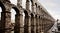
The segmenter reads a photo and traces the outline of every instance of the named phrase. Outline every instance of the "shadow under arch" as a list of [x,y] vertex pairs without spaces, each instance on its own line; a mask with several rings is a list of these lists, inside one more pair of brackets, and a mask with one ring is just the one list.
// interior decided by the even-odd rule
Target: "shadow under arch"
[[12,7],[15,11],[17,15],[19,12],[20,12],[18,8],[16,7]]
[[25,15],[24,20],[24,33],[28,33],[28,29],[29,19],[28,13],[25,9],[24,12]]
[[2,12],[6,10],[6,9],[3,3],[0,1],[0,7],[2,8]]
[[25,16],[28,16],[28,13],[25,9],[24,12]]
[[34,17],[33,13],[29,14],[32,16],[30,17]]

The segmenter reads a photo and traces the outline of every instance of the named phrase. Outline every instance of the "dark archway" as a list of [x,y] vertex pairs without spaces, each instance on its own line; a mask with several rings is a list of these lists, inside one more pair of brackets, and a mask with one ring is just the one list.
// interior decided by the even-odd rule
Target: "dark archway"
[[24,22],[25,20],[24,25],[24,33],[28,33],[28,29],[29,19],[28,13],[25,9],[24,12],[25,15]]

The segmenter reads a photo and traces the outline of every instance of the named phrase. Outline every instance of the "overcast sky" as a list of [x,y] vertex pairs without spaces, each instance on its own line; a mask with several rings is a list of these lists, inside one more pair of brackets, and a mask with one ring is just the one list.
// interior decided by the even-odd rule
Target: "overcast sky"
[[55,19],[60,19],[60,0],[39,0],[39,1],[48,11]]
[[[39,0],[39,1],[44,7],[44,9],[45,7],[47,11],[56,19],[60,19],[60,0]],[[16,5],[17,5],[17,0],[10,0],[11,2],[12,3]],[[23,0],[22,6],[25,8],[24,4],[25,5],[24,3],[27,1]],[[1,9],[0,7],[0,11],[1,13]],[[13,13],[15,14],[15,10]],[[14,20],[13,16],[12,17]],[[13,10],[13,9],[12,8],[12,10]]]

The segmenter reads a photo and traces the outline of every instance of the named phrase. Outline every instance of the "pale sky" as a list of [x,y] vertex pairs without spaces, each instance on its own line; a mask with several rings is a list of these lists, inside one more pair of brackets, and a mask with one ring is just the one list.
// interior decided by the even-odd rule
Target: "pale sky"
[[[45,7],[47,11],[56,19],[60,19],[60,0],[39,0],[39,1],[44,7],[44,9]],[[16,14],[14,10],[12,9],[11,8],[12,14],[15,14],[13,15],[12,15],[12,19],[16,18],[14,16]],[[10,0],[11,2],[12,3],[16,5],[17,5],[17,0]],[[22,5],[23,7],[24,8],[26,7],[24,6],[26,1],[24,0],[23,1]],[[1,9],[0,7],[0,11],[1,13]],[[1,14],[0,12],[0,16],[1,18]]]
[[45,7],[52,16],[56,19],[60,19],[60,0],[40,0],[39,2]]

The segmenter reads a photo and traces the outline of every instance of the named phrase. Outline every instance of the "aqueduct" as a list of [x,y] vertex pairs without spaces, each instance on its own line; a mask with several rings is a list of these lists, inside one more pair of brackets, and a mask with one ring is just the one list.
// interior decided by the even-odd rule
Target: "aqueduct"
[[[15,19],[14,33],[43,33],[41,32],[46,33],[48,33],[48,31],[53,25],[55,21],[55,20],[47,11],[41,4],[36,1],[38,0],[26,0],[26,9],[23,8],[21,4],[22,4],[22,0],[17,0],[17,6],[13,4],[8,0],[0,0],[0,6],[2,9],[1,16],[0,29],[0,33],[11,33],[11,14],[10,10],[13,8],[15,11],[16,12]],[[23,17],[22,13],[26,14],[25,15],[24,20],[24,26],[23,23]],[[32,10],[29,9],[30,5],[30,1],[32,5],[31,4],[31,8]]]

